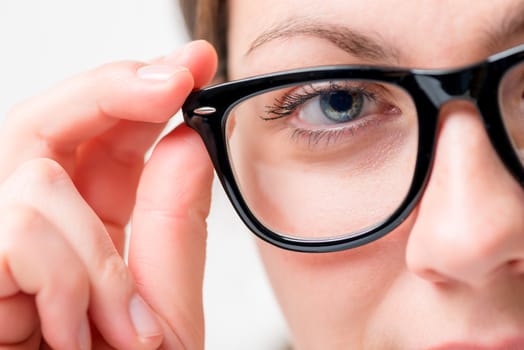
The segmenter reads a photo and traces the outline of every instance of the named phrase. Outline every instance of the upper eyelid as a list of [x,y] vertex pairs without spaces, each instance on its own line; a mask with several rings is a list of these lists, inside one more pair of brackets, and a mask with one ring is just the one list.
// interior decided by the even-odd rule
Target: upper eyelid
[[[297,88],[283,94],[284,97],[292,95],[294,90],[302,89],[304,96],[315,97],[322,93],[331,91],[342,90],[347,90],[353,92],[359,92],[369,97],[374,96],[379,90],[381,94],[386,94],[391,96],[390,90],[385,87],[377,82],[370,82],[372,86],[371,88],[368,83],[362,84],[364,81],[356,80],[351,82],[351,85],[339,84],[332,81],[326,82],[325,86],[316,87],[314,83],[306,85],[303,87]],[[302,95],[300,91],[295,94]],[[350,82],[348,78],[347,82]],[[340,81],[343,83],[346,81]]]

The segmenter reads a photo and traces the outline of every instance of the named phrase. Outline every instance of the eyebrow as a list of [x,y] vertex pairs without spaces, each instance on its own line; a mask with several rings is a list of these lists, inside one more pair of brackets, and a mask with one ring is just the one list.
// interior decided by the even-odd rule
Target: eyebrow
[[264,44],[279,39],[285,39],[300,36],[311,36],[327,40],[353,56],[367,61],[380,62],[399,62],[399,54],[396,49],[384,42],[378,34],[374,35],[365,34],[354,29],[344,26],[336,24],[319,22],[304,18],[297,18],[280,23],[265,31],[252,42],[246,54],[247,56]]

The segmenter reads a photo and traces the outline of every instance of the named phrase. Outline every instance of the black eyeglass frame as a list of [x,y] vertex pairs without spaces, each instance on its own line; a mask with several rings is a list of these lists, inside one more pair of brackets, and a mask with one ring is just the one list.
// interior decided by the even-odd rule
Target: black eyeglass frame
[[[405,69],[370,66],[324,66],[279,72],[228,82],[192,92],[182,107],[184,119],[187,125],[197,131],[203,140],[225,191],[241,219],[253,233],[265,241],[284,249],[303,252],[332,252],[356,247],[373,241],[392,231],[407,218],[422,194],[430,173],[434,156],[439,110],[442,105],[454,99],[470,100],[478,109],[493,147],[509,171],[520,184],[524,187],[524,169],[505,128],[499,105],[499,86],[506,72],[519,63],[524,63],[524,44],[494,55],[481,62],[462,68],[443,70]],[[229,161],[226,134],[226,125],[229,112],[242,101],[259,94],[297,84],[343,79],[379,81],[400,87],[410,95],[415,105],[418,119],[418,150],[413,178],[409,191],[397,210],[382,222],[363,231],[333,239],[302,239],[285,236],[271,230],[262,224],[251,211],[242,196]]]

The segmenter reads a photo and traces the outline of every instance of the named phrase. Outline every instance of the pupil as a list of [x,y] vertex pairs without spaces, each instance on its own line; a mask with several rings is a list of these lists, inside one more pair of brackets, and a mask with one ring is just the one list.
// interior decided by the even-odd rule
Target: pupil
[[352,95],[347,93],[348,92],[341,91],[337,91],[329,94],[329,105],[334,111],[339,112],[346,112],[353,107],[353,99]]

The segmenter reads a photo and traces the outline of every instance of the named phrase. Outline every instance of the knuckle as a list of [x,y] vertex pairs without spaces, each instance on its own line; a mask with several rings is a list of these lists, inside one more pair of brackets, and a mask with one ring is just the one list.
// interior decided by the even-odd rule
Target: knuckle
[[136,61],[128,61],[122,61],[107,63],[93,69],[92,71],[88,72],[89,78],[90,79],[86,80],[95,86],[106,85],[116,83],[120,83],[125,82],[134,77],[134,73],[142,64]]
[[[58,163],[52,159],[42,158],[38,158],[25,161],[13,171],[5,181],[0,183],[0,213],[10,207],[17,206],[37,207],[43,210],[48,204],[48,198],[64,191],[74,191],[74,184],[65,169]],[[24,214],[18,213],[17,217]],[[12,209],[18,212],[20,209]],[[30,215],[29,212],[23,215]]]
[[[100,90],[101,86],[111,91],[117,92],[132,86],[133,79],[135,79],[135,72],[142,64],[135,61],[121,61],[104,64],[88,72],[86,76],[85,83],[93,89]],[[118,117],[122,111],[119,103],[113,103],[116,101],[106,99],[99,96],[95,100],[98,111],[99,114],[109,117]]]
[[22,181],[23,184],[30,187],[35,185],[39,186],[44,185],[51,185],[68,180],[69,180],[69,176],[63,167],[57,162],[51,159],[45,158],[35,158],[37,159],[32,159],[25,162],[15,171]]
[[129,60],[123,60],[114,62],[106,63],[99,66],[91,72],[94,73],[93,78],[105,80],[112,79],[120,77],[124,74],[127,75],[135,71],[133,70],[144,64],[137,61]]
[[131,285],[133,282],[131,275],[126,265],[120,256],[113,254],[105,259],[102,265],[102,269],[101,278],[102,283],[109,283],[110,280],[112,284],[113,283],[117,283],[119,285]]
[[25,242],[28,234],[39,231],[44,222],[44,218],[40,212],[34,208],[26,205],[17,204],[1,209],[0,220],[4,234],[2,238],[4,248],[6,242],[10,246],[16,246],[19,242],[21,243]]

